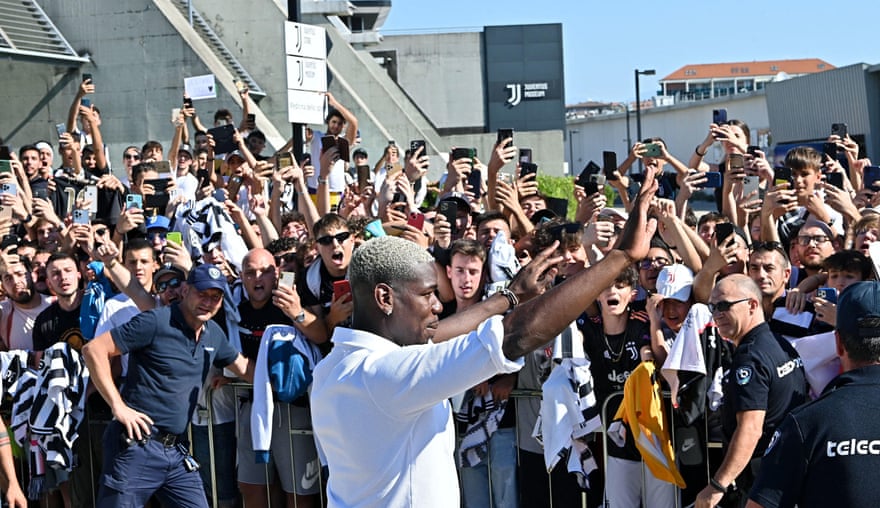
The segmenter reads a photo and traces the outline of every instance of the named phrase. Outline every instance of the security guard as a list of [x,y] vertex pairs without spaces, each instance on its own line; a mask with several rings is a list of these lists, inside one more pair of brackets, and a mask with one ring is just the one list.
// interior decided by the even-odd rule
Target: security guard
[[744,506],[748,490],[760,465],[760,458],[777,426],[788,413],[806,400],[806,380],[801,360],[790,345],[773,334],[764,319],[761,291],[753,280],[741,273],[726,277],[717,283],[711,294],[708,305],[721,335],[736,345],[731,366],[723,384],[722,428],[726,443],[724,459],[707,486],[697,495],[697,508],[710,508],[719,504],[728,492],[723,506]]
[[880,283],[872,281],[857,283],[845,289],[839,298],[837,320],[837,350],[844,372],[828,385],[819,399],[792,412],[775,433],[763,460],[763,465],[750,496],[749,507],[791,507],[796,505],[800,508],[823,507],[880,507],[880,410],[877,394],[880,389]]
[[[198,393],[211,364],[228,368],[237,375],[252,382],[254,366],[231,346],[222,330],[211,319],[222,305],[227,280],[215,265],[201,265],[191,271],[179,302],[137,315],[126,324],[100,335],[88,343],[83,350],[91,376],[98,390],[111,407],[114,417],[104,435],[104,465],[97,507],[142,507],[154,492],[166,506],[208,508],[197,464],[181,441],[195,406]],[[113,382],[110,365],[111,357],[129,353],[129,372],[122,396]]]

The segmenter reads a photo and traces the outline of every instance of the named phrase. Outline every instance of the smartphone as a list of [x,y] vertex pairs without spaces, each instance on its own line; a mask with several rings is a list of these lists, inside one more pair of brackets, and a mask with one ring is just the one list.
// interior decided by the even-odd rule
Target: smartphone
[[172,178],[171,173],[171,167],[169,161],[154,161],[153,165],[159,175],[158,179],[165,180],[169,180]]
[[[8,248],[12,246],[17,246],[21,240],[14,234],[7,234],[2,237],[2,241],[0,241],[0,250],[4,251]],[[17,251],[17,248],[11,252],[14,253]]]
[[321,153],[326,152],[330,148],[336,145],[336,138],[333,136],[323,136],[321,139]]
[[833,123],[831,129],[831,134],[836,135],[843,139],[848,135],[848,129],[847,124],[843,123]]
[[451,160],[470,159],[473,164],[473,158],[476,157],[476,148],[454,148],[451,153]]
[[256,125],[256,118],[255,114],[251,113],[250,112],[247,116],[247,122],[248,126],[252,126],[255,127]]
[[719,125],[726,123],[728,120],[727,113],[727,109],[721,108],[723,109],[713,109],[713,118],[712,123]]
[[532,163],[532,148],[519,148],[519,163]]
[[643,157],[658,157],[662,156],[662,149],[658,143],[648,143],[644,145],[646,151],[643,153]]
[[823,153],[829,157],[833,160],[836,160],[838,151],[838,144],[831,142],[823,142]]
[[293,166],[293,158],[291,153],[285,152],[287,153],[282,153],[277,156],[277,161],[276,170],[279,170],[284,167]]
[[749,145],[747,149],[747,153],[753,157],[758,158],[759,156],[757,152],[760,150],[760,147],[755,145]]
[[783,183],[787,183],[791,184],[792,180],[792,174],[790,168],[784,167],[775,168],[774,185],[778,186]]
[[[343,280],[334,281],[333,286],[333,290],[334,300],[341,300],[346,302],[351,300],[351,289],[350,284],[348,280],[343,279]],[[342,300],[347,294],[349,296],[343,300]]]
[[0,160],[11,160],[11,153],[8,145],[0,145]]
[[17,185],[14,183],[2,183],[0,186],[0,194],[17,195]]
[[283,286],[288,288],[293,289],[295,282],[295,272],[282,271],[279,281],[279,286]]
[[576,182],[575,180],[575,185],[579,186],[586,189],[588,182],[589,184],[591,174],[592,174],[590,165],[588,163],[578,176]]
[[744,158],[742,154],[732,153],[727,156],[727,170],[730,171],[742,170],[744,167]]
[[618,167],[617,160],[616,152],[612,151],[603,151],[603,171],[607,179],[612,180],[616,178],[614,174]]
[[126,209],[133,209],[131,208],[143,209],[143,197],[139,194],[127,194],[125,199],[126,205]]
[[715,227],[716,246],[720,246],[724,245],[727,240],[734,232],[734,225],[731,223],[718,223]]
[[84,200],[89,201],[89,208],[92,213],[97,213],[98,207],[98,188],[94,185],[89,185],[84,188]]
[[842,190],[844,185],[843,174],[839,172],[831,172],[825,174],[825,181],[829,184],[834,186]]
[[455,234],[457,214],[457,202],[449,200],[439,202],[438,213],[442,215],[445,219],[451,226],[452,234]]
[[759,185],[760,179],[758,176],[750,175],[743,178],[743,195],[746,196],[753,192],[759,190]]
[[223,189],[216,189],[213,194],[213,198],[220,203],[224,203],[226,199],[226,194],[225,194]]
[[600,192],[604,192],[604,188],[606,181],[606,177],[603,175],[594,174],[589,176],[584,189],[587,196],[589,196]]
[[181,108],[172,108],[171,115],[171,121],[172,123],[176,123],[181,112]]
[[874,185],[874,182],[880,181],[880,166],[868,166],[864,168],[864,185],[870,189],[875,192],[880,191],[880,186]]
[[702,188],[718,188],[722,187],[723,182],[721,172],[707,172],[703,174],[707,180],[702,186]]
[[530,174],[537,174],[538,170],[538,165],[533,163],[521,163],[520,168],[520,173],[519,177],[522,178]]
[[93,78],[91,73],[83,73],[82,76],[82,80],[83,82],[87,81],[91,81],[93,82],[90,84],[94,84]]
[[470,187],[470,189],[474,196],[474,200],[479,200],[482,195],[482,184],[483,182],[481,172],[475,169],[470,171],[467,178],[467,182]]
[[[497,136],[496,145],[500,144],[503,141],[507,138],[513,138],[514,129],[509,128],[503,129],[497,129]],[[513,146],[513,141],[512,140],[503,146],[506,148]]]
[[165,236],[167,242],[176,244],[177,245],[182,245],[182,233],[178,231],[168,231]]
[[388,142],[388,146],[395,146],[396,144],[395,140],[389,140]]
[[425,140],[412,140],[410,143],[410,153],[415,154],[420,147],[422,150],[419,157],[427,155],[427,149]]
[[74,209],[73,212],[73,223],[76,224],[86,225],[90,224],[89,215],[89,211],[82,209]]
[[356,168],[357,172],[358,184],[358,189],[362,192],[369,186],[370,178],[370,167],[367,165],[358,165]]
[[55,126],[58,137],[61,138],[61,136],[67,132],[65,123],[59,123],[55,125]]
[[184,97],[183,100],[183,104],[184,108],[193,108],[193,102],[192,98],[188,97]]
[[347,139],[342,137],[336,139],[335,143],[338,150],[340,159],[346,162],[350,162],[350,152],[349,143]]
[[0,174],[7,173],[12,174],[13,172],[11,162],[10,160],[0,160]]
[[827,302],[837,305],[837,300],[838,294],[836,288],[822,287],[817,289],[816,297],[826,300]]
[[411,212],[408,219],[407,224],[416,228],[423,231],[425,217],[423,213],[417,212]]

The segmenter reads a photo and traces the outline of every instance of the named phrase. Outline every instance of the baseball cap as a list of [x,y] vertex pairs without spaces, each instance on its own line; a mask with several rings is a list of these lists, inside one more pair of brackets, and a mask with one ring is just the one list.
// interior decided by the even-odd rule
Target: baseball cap
[[146,227],[149,231],[149,229],[169,229],[170,224],[170,220],[166,217],[162,215],[154,215],[156,216],[151,216],[146,219]]
[[186,279],[186,275],[184,271],[180,268],[170,264],[165,264],[154,274],[153,279],[154,282],[158,280],[163,276],[168,274],[172,274],[178,277],[182,280]]
[[233,157],[236,157],[242,160],[242,161],[246,160],[241,151],[237,149],[227,154],[225,159],[228,163]]
[[438,202],[443,201],[454,201],[465,210],[470,210],[470,202],[465,194],[463,193],[451,191],[444,194],[440,196]]
[[179,152],[184,152],[191,156],[192,157],[193,152],[191,146],[187,144],[183,144],[179,146],[178,151]]
[[836,324],[837,331],[844,335],[865,338],[880,337],[880,327],[869,327],[860,325],[865,318],[875,318],[880,319],[880,281],[865,281],[855,283],[844,289],[838,300],[837,306],[838,310]]
[[542,223],[553,219],[559,216],[552,210],[545,208],[535,212],[530,219],[533,224],[537,226]]
[[360,156],[361,157],[367,158],[369,156],[368,155],[367,151],[363,148],[359,147],[354,150],[351,154],[352,158]]
[[624,220],[628,220],[629,216],[625,211],[614,208],[607,207],[602,209],[599,214],[600,216],[610,218],[618,217]]
[[209,289],[218,289],[225,292],[227,288],[227,281],[218,267],[212,264],[203,264],[194,268],[190,273],[187,279],[187,283],[195,288],[199,291],[203,291]]
[[656,282],[657,292],[665,299],[673,299],[686,302],[690,299],[694,277],[693,272],[686,266],[682,264],[674,264],[663,267],[659,274]]

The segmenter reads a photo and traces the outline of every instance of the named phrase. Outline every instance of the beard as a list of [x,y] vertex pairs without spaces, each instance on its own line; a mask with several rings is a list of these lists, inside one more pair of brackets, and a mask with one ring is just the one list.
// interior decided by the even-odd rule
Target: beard
[[24,289],[23,289],[13,296],[9,296],[15,303],[24,304],[30,302],[34,295],[34,289],[32,285]]

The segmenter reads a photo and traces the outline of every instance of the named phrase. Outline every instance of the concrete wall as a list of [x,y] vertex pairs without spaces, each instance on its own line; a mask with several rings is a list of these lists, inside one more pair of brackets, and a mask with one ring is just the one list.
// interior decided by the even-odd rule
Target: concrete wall
[[[758,138],[759,131],[768,131],[770,126],[764,92],[756,92],[752,94],[720,99],[701,101],[645,110],[641,112],[642,138],[658,136],[663,138],[671,154],[686,163],[692,154],[696,145],[705,139],[712,116],[712,109],[727,108],[729,118],[743,120],[749,125],[752,135],[751,144],[763,145]],[[565,144],[565,159],[569,160],[571,152],[574,157],[574,174],[578,174],[588,161],[592,160],[601,165],[602,161],[602,150],[615,151],[620,162],[626,157],[631,146],[627,140],[627,122],[626,113],[574,120],[567,123],[567,132],[577,131]],[[631,144],[637,141],[635,111],[629,114]],[[715,162],[723,155],[717,143],[705,158],[709,162]]]
[[483,127],[485,123],[484,109],[483,58],[480,32],[387,36],[379,46],[370,47],[368,51],[382,51],[395,50],[397,55],[397,82],[415,101],[437,128]]

